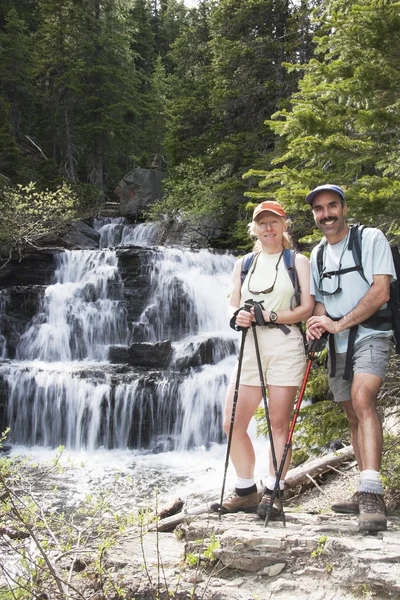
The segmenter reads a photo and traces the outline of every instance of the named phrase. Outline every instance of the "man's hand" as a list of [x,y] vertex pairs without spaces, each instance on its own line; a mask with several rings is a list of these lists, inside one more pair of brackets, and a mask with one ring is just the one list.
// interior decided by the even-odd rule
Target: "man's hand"
[[334,334],[339,332],[338,322],[334,321],[325,315],[318,316],[314,315],[308,319],[307,324],[307,339],[320,339],[325,332]]

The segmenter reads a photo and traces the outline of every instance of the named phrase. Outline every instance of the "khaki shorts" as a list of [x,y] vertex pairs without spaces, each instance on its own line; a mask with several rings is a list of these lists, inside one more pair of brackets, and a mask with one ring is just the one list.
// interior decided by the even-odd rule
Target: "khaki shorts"
[[[342,402],[351,400],[351,390],[353,374],[365,373],[372,374],[384,379],[389,361],[394,349],[394,345],[391,338],[381,336],[379,337],[373,337],[365,338],[355,345],[353,359],[353,373],[349,380],[344,380],[343,376],[345,368],[346,353],[336,354],[336,374],[332,379],[329,375],[329,386],[333,395],[335,402]],[[328,357],[328,368],[330,373],[330,360]]]
[[[290,332],[287,336],[278,328],[261,327],[257,325],[256,332],[258,341],[265,384],[280,386],[297,386],[301,384],[305,368],[305,353],[303,339],[298,326],[290,326]],[[247,332],[240,378],[240,385],[261,386],[257,358],[255,350],[253,328]],[[231,383],[236,383],[237,364],[231,377]]]

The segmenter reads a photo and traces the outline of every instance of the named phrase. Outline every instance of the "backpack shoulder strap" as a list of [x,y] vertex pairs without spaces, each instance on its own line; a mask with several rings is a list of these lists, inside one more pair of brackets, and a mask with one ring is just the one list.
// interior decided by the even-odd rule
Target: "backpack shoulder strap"
[[296,253],[293,249],[285,249],[283,257],[285,266],[287,270],[293,286],[294,290],[293,299],[294,297],[295,302],[294,306],[291,300],[291,310],[295,306],[298,306],[300,303],[300,298],[301,290],[295,265]]
[[325,237],[323,237],[318,246],[316,257],[316,260],[318,271],[319,276],[321,277],[324,268],[323,261],[324,250],[326,245],[327,245],[327,241]]
[[350,227],[350,232],[348,246],[348,250],[352,251],[354,261],[356,266],[359,270],[361,277],[368,283],[363,271],[362,262],[362,236],[365,226],[358,223]]
[[241,271],[241,285],[243,285],[243,283],[249,271],[252,264],[257,253],[256,252],[252,252],[243,256],[242,260]]

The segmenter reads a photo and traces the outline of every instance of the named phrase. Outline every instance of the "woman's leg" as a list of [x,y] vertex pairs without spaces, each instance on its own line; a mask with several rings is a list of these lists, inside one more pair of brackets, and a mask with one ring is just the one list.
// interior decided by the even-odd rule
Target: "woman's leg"
[[[296,398],[297,387],[293,386],[278,386],[268,385],[268,392],[269,402],[268,402],[273,441],[276,457],[278,471],[280,465],[288,435],[290,422],[294,407],[294,403]],[[291,456],[291,448],[287,455],[284,468],[282,473],[281,480],[285,478],[290,462]],[[269,470],[269,475],[275,477],[275,470],[273,464],[272,457],[270,451]]]
[[[233,434],[230,451],[230,456],[236,472],[237,476],[244,479],[250,479],[254,477],[255,459],[255,455],[253,445],[247,432],[249,423],[261,401],[261,390],[259,386],[240,385],[236,408],[234,423]],[[224,430],[228,438],[231,425],[233,400],[235,389],[235,384],[231,383],[228,388],[225,402],[224,423]]]

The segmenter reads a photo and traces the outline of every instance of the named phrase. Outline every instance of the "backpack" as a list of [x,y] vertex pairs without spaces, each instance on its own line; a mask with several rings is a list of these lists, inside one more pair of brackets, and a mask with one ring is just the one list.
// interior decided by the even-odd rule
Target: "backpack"
[[[300,298],[301,290],[295,265],[295,251],[288,249],[284,249],[283,254],[283,259],[294,289],[294,293],[290,302],[290,308],[292,311],[294,307],[300,305]],[[242,260],[241,279],[241,285],[242,285],[249,271],[258,252],[252,252],[245,255]]]
[[[398,246],[391,246],[391,249],[397,280],[391,283],[390,290],[390,298],[388,302],[387,307],[378,311],[361,324],[366,326],[372,329],[381,330],[392,328],[394,332],[396,354],[400,354],[400,256]],[[367,281],[363,271],[362,262],[362,236],[365,226],[358,223],[350,227],[348,247],[352,252],[355,266],[344,269],[327,272],[323,272],[323,260],[324,250],[327,243],[326,238],[321,241],[318,249],[316,259],[319,277],[331,277],[335,275],[340,275],[354,271],[359,273],[362,278]],[[345,368],[343,379],[350,379],[352,368],[352,359],[354,352],[354,346],[358,325],[356,325],[350,329]],[[335,373],[335,354],[333,336],[330,334],[329,339],[331,358],[331,378]]]

